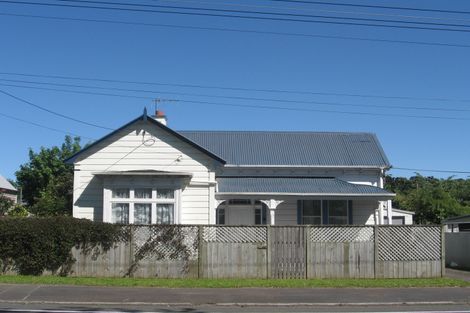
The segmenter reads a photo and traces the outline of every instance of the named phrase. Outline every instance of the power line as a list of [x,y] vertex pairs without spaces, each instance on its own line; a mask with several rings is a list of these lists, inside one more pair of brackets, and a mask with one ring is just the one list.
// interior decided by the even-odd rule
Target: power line
[[[286,107],[262,105],[255,105],[235,104],[205,101],[189,100],[178,99],[174,102],[190,104],[203,104],[221,106],[236,107],[269,110],[296,111],[299,112],[311,112],[324,113],[337,114],[361,116],[371,116],[388,117],[413,118],[439,120],[455,120],[468,121],[470,118],[434,116],[424,115],[412,115],[388,113],[387,114],[381,113],[376,113],[353,111],[339,111],[318,109],[291,107]],[[94,95],[107,96],[116,96],[120,97],[123,95],[118,95],[107,93],[101,93],[81,91],[62,89],[31,86],[25,86],[0,83],[0,86],[5,86],[41,90],[65,92],[70,93]],[[137,98],[150,99],[154,99],[150,97],[139,97]]]
[[38,105],[26,100],[16,96],[3,90],[0,90],[0,94],[1,93],[10,97],[16,100],[34,107],[38,109],[49,113],[63,118],[66,119],[86,125],[95,127],[108,130],[112,130],[114,129],[110,128],[91,123],[71,117],[54,111]]
[[294,0],[271,0],[269,1],[278,2],[298,3],[309,4],[335,6],[359,7],[364,8],[382,9],[399,10],[419,11],[424,12],[444,13],[459,14],[470,14],[469,11],[448,10],[440,9],[419,8],[413,7],[402,7],[392,6],[372,5],[349,3],[343,3],[320,1]]
[[[58,7],[74,8],[93,9],[110,10],[125,11],[150,13],[167,14],[191,16],[196,16],[213,17],[243,19],[259,20],[306,23],[329,24],[350,26],[373,27],[398,29],[421,30],[439,31],[458,32],[468,33],[470,30],[450,28],[428,27],[409,26],[366,23],[357,23],[334,21],[296,19],[292,18],[263,17],[259,16],[252,16],[228,14],[202,13],[190,12],[157,10],[137,9],[110,7],[109,6],[105,7],[86,5],[69,5],[53,3],[39,3],[23,1],[15,1],[1,0],[0,3],[4,3],[26,5],[49,6]],[[345,18],[337,17],[334,19],[347,19]],[[325,16],[324,18],[335,18]],[[443,24],[442,26],[447,26]]]
[[253,92],[279,93],[288,94],[333,96],[357,97],[362,98],[375,98],[397,100],[437,101],[438,102],[462,102],[469,103],[470,99],[459,99],[435,97],[436,98],[424,97],[398,96],[378,95],[352,93],[322,92],[296,90],[276,89],[242,88],[244,87],[218,86],[214,85],[188,84],[159,82],[121,80],[102,78],[96,78],[72,76],[55,75],[33,74],[10,72],[0,72],[0,75],[22,76],[29,77],[48,78],[68,80],[89,81],[93,81],[107,83],[116,83],[142,85],[157,86],[166,86],[203,89],[210,89],[234,91]]
[[[223,6],[240,7],[263,8],[279,10],[284,10],[286,9],[296,11],[321,12],[339,14],[365,15],[368,16],[385,16],[389,17],[402,18],[436,20],[459,21],[470,22],[469,19],[454,18],[440,17],[431,16],[413,15],[393,14],[381,13],[376,13],[361,11],[339,11],[335,10],[315,9],[303,7],[294,6],[286,7],[263,5],[242,4],[236,3],[219,2],[216,4]],[[210,5],[214,4],[214,2],[202,1],[180,0],[149,0],[155,2],[173,2],[194,3]]]
[[206,94],[202,94],[182,92],[167,91],[159,90],[161,91],[110,87],[105,87],[85,85],[56,83],[32,81],[5,79],[0,78],[0,81],[4,81],[16,83],[21,83],[43,85],[48,85],[66,87],[83,88],[103,90],[108,90],[129,92],[150,93],[152,94],[161,93],[189,96],[205,97],[227,99],[272,102],[291,103],[302,104],[311,104],[331,106],[340,106],[359,107],[378,108],[397,109],[414,110],[434,111],[455,112],[470,112],[470,109],[441,108],[425,107],[410,106],[382,105],[360,104],[334,102],[318,101],[290,100],[271,98],[248,97],[244,96],[225,96]]
[[90,137],[84,136],[79,135],[71,132],[58,129],[47,126],[30,121],[19,118],[9,115],[0,112],[0,116],[13,120],[32,125],[41,128],[56,132],[62,133],[70,135],[88,139],[93,140],[97,140],[95,139]]
[[410,168],[392,167],[391,170],[396,170],[411,171],[415,171],[420,172],[418,171],[425,172],[432,172],[445,173],[464,174],[470,174],[470,171],[463,171],[451,170],[433,169],[422,169]]
[[428,46],[446,47],[465,48],[470,48],[470,45],[460,44],[456,44],[437,42],[412,41],[404,40],[397,40],[359,37],[341,36],[313,34],[299,33],[285,32],[265,31],[229,28],[209,27],[189,26],[170,24],[158,24],[152,23],[132,22],[112,20],[91,19],[50,16],[24,14],[6,13],[0,13],[3,16],[9,16],[41,19],[67,21],[101,23],[152,27],[158,27],[184,29],[206,31],[231,32],[232,33],[245,33],[265,35],[287,36],[291,37],[312,38],[331,39],[348,40],[368,42],[391,43],[406,44]]
[[[61,2],[83,3],[124,6],[138,7],[151,8],[178,9],[214,12],[233,13],[250,14],[267,15],[309,18],[339,19],[345,20],[373,22],[398,23],[410,24],[429,25],[435,26],[458,27],[470,27],[470,25],[460,24],[436,23],[395,20],[374,19],[360,18],[318,15],[304,14],[284,13],[257,11],[237,10],[221,9],[179,6],[157,5],[136,3],[116,2],[101,1],[75,0],[55,0]],[[145,10],[145,12],[154,12],[151,10]]]

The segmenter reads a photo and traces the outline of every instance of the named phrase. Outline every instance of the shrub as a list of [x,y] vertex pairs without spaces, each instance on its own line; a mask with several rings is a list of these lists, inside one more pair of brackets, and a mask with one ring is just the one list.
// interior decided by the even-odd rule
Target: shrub
[[0,263],[3,272],[11,265],[22,275],[40,275],[46,270],[64,276],[69,272],[74,261],[71,251],[74,246],[85,250],[100,246],[105,250],[109,250],[116,242],[123,240],[125,233],[121,227],[116,225],[96,222],[68,217],[30,218],[1,217],[0,222]]

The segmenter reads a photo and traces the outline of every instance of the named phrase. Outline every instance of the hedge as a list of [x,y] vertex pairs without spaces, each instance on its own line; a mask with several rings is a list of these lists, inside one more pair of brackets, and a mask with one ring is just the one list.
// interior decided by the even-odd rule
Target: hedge
[[8,268],[12,268],[22,275],[40,275],[47,271],[63,276],[67,275],[74,261],[71,251],[73,247],[84,249],[92,249],[99,245],[105,250],[110,249],[118,241],[125,240],[126,236],[125,229],[117,225],[94,222],[87,220],[68,217],[33,218],[23,218],[1,217],[0,222],[0,272],[5,273]]

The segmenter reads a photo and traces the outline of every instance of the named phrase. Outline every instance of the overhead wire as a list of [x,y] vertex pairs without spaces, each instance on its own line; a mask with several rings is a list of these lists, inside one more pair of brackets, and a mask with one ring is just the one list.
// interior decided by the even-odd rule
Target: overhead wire
[[203,31],[232,32],[230,33],[245,33],[263,35],[286,36],[290,37],[311,38],[347,40],[367,42],[388,43],[407,44],[411,45],[443,47],[462,48],[470,48],[470,45],[438,42],[415,41],[409,40],[399,40],[358,37],[329,35],[298,33],[287,32],[267,31],[248,29],[225,28],[217,27],[185,26],[186,25],[168,24],[163,24],[110,20],[64,17],[24,14],[8,13],[0,12],[0,16],[6,16],[41,19],[61,21],[87,22],[94,23],[101,23],[119,25],[126,25],[150,27],[158,27],[180,29],[185,29]]
[[35,126],[41,128],[56,132],[63,133],[65,134],[88,139],[93,140],[97,140],[95,139],[90,137],[84,136],[71,132],[55,128],[54,128],[41,124],[27,120],[23,119],[13,116],[2,113],[0,113],[0,116],[6,118],[24,123]]
[[445,9],[432,9],[428,8],[406,7],[393,6],[375,5],[366,4],[348,3],[333,2],[323,1],[318,1],[296,0],[267,0],[270,1],[275,2],[296,3],[321,5],[336,6],[358,7],[365,8],[381,9],[396,10],[404,10],[425,12],[442,13],[458,14],[462,14],[469,15],[470,11],[449,10]]
[[[372,16],[382,16],[400,18],[416,19],[435,20],[460,21],[466,22],[470,22],[469,19],[441,17],[434,16],[412,15],[395,14],[385,13],[379,13],[360,11],[349,11],[327,10],[320,8],[311,8],[295,6],[279,6],[259,5],[236,3],[221,2],[217,2],[218,5],[232,7],[240,7],[263,8],[279,10],[287,10],[307,12],[321,12],[339,14],[359,15]],[[194,0],[149,0],[155,2],[171,2],[194,3],[208,5],[212,5],[215,3],[213,2]]]
[[[248,14],[267,15],[295,17],[310,18],[337,19],[357,21],[379,22],[392,23],[414,24],[438,26],[455,27],[470,27],[470,25],[461,24],[436,23],[411,21],[395,20],[373,19],[349,17],[334,16],[316,15],[306,14],[284,13],[257,11],[237,10],[191,7],[178,6],[158,5],[137,3],[133,2],[131,3],[119,2],[80,0],[54,0],[56,1],[70,3],[81,3],[79,4],[87,3],[94,4],[115,5],[129,7],[161,8],[168,9],[178,9],[200,11]],[[145,10],[145,12],[154,12],[151,10]]]
[[22,98],[21,98],[3,90],[0,90],[0,94],[1,93],[14,99],[21,102],[53,115],[66,119],[79,123],[89,126],[108,130],[112,130],[112,128],[110,128],[96,124],[87,122],[58,112],[52,110],[36,104]]
[[55,75],[35,74],[12,72],[0,72],[0,75],[18,76],[44,78],[48,78],[64,80],[91,81],[97,82],[141,85],[156,86],[166,86],[203,89],[210,89],[234,91],[253,92],[279,93],[284,94],[312,95],[331,96],[357,97],[362,98],[375,98],[395,100],[411,100],[426,101],[449,102],[461,102],[470,103],[470,99],[462,99],[439,97],[417,97],[398,95],[394,96],[386,95],[379,95],[356,93],[327,92],[315,91],[298,90],[266,88],[249,88],[229,86],[195,84],[178,83],[158,82],[122,80],[105,78],[99,78],[75,76]]
[[[0,0],[0,3],[4,3],[20,5],[29,5],[74,8],[123,11],[140,12],[164,14],[182,15],[189,16],[219,17],[222,18],[241,19],[260,20],[273,21],[310,23],[325,24],[350,26],[373,27],[398,29],[419,30],[438,31],[457,32],[466,33],[470,32],[470,29],[449,28],[409,26],[403,25],[373,24],[375,23],[358,23],[335,21],[316,20],[306,19],[283,18],[259,16],[252,16],[229,14],[220,14],[210,13],[158,10],[136,9],[113,7],[108,6],[104,7],[88,5],[75,5],[52,3],[42,3],[23,1],[18,1]],[[332,18],[326,16],[322,18]],[[346,19],[338,17],[337,19]]]
[[[423,119],[444,120],[468,121],[470,118],[460,117],[447,117],[441,116],[419,115],[400,114],[390,113],[376,113],[356,111],[339,111],[307,108],[291,107],[287,107],[263,105],[255,105],[239,104],[204,101],[193,100],[175,99],[175,103],[199,104],[203,104],[221,106],[248,108],[268,110],[298,111],[303,112],[312,112],[336,114],[341,114],[361,116],[378,116],[383,118],[388,117],[413,118]],[[25,86],[9,84],[4,84],[0,83],[0,86],[7,86],[12,87],[32,89],[54,91],[81,94],[108,96],[115,96],[115,94],[72,90],[54,88],[50,88],[31,86]],[[146,99],[155,99],[148,97],[139,97]],[[118,95],[116,96],[120,97],[123,95]]]
[[135,89],[115,87],[107,87],[86,85],[72,84],[56,83],[52,82],[34,81],[7,79],[0,78],[0,81],[19,83],[42,85],[48,85],[64,87],[84,88],[89,89],[121,91],[128,92],[149,93],[154,94],[158,93],[165,94],[170,94],[186,96],[206,97],[213,98],[229,99],[242,100],[285,103],[308,104],[331,106],[363,107],[372,108],[400,109],[407,110],[437,111],[450,112],[470,112],[470,109],[454,108],[442,108],[417,106],[387,105],[361,104],[337,102],[325,101],[299,100],[286,99],[253,97],[241,96],[228,96],[207,94],[203,94],[173,91],[163,90],[153,90]]

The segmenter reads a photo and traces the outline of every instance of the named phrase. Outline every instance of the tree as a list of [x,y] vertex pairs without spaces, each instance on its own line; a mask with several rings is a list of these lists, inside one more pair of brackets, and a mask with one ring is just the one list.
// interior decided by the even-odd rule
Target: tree
[[34,152],[31,148],[29,151],[29,162],[22,165],[16,174],[18,185],[23,189],[23,198],[27,205],[28,211],[36,215],[41,216],[71,215],[72,209],[73,185],[73,166],[63,162],[66,159],[81,149],[79,136],[74,138],[66,136],[64,142],[60,148],[56,146],[49,148],[41,147],[39,152]]
[[439,179],[432,177],[426,177],[419,175],[410,178],[396,177],[386,177],[386,184],[385,188],[398,194],[393,201],[393,205],[397,208],[416,212],[415,221],[420,224],[429,224],[427,223],[439,224],[445,219],[451,217],[470,213],[470,180],[447,178],[449,179]]

